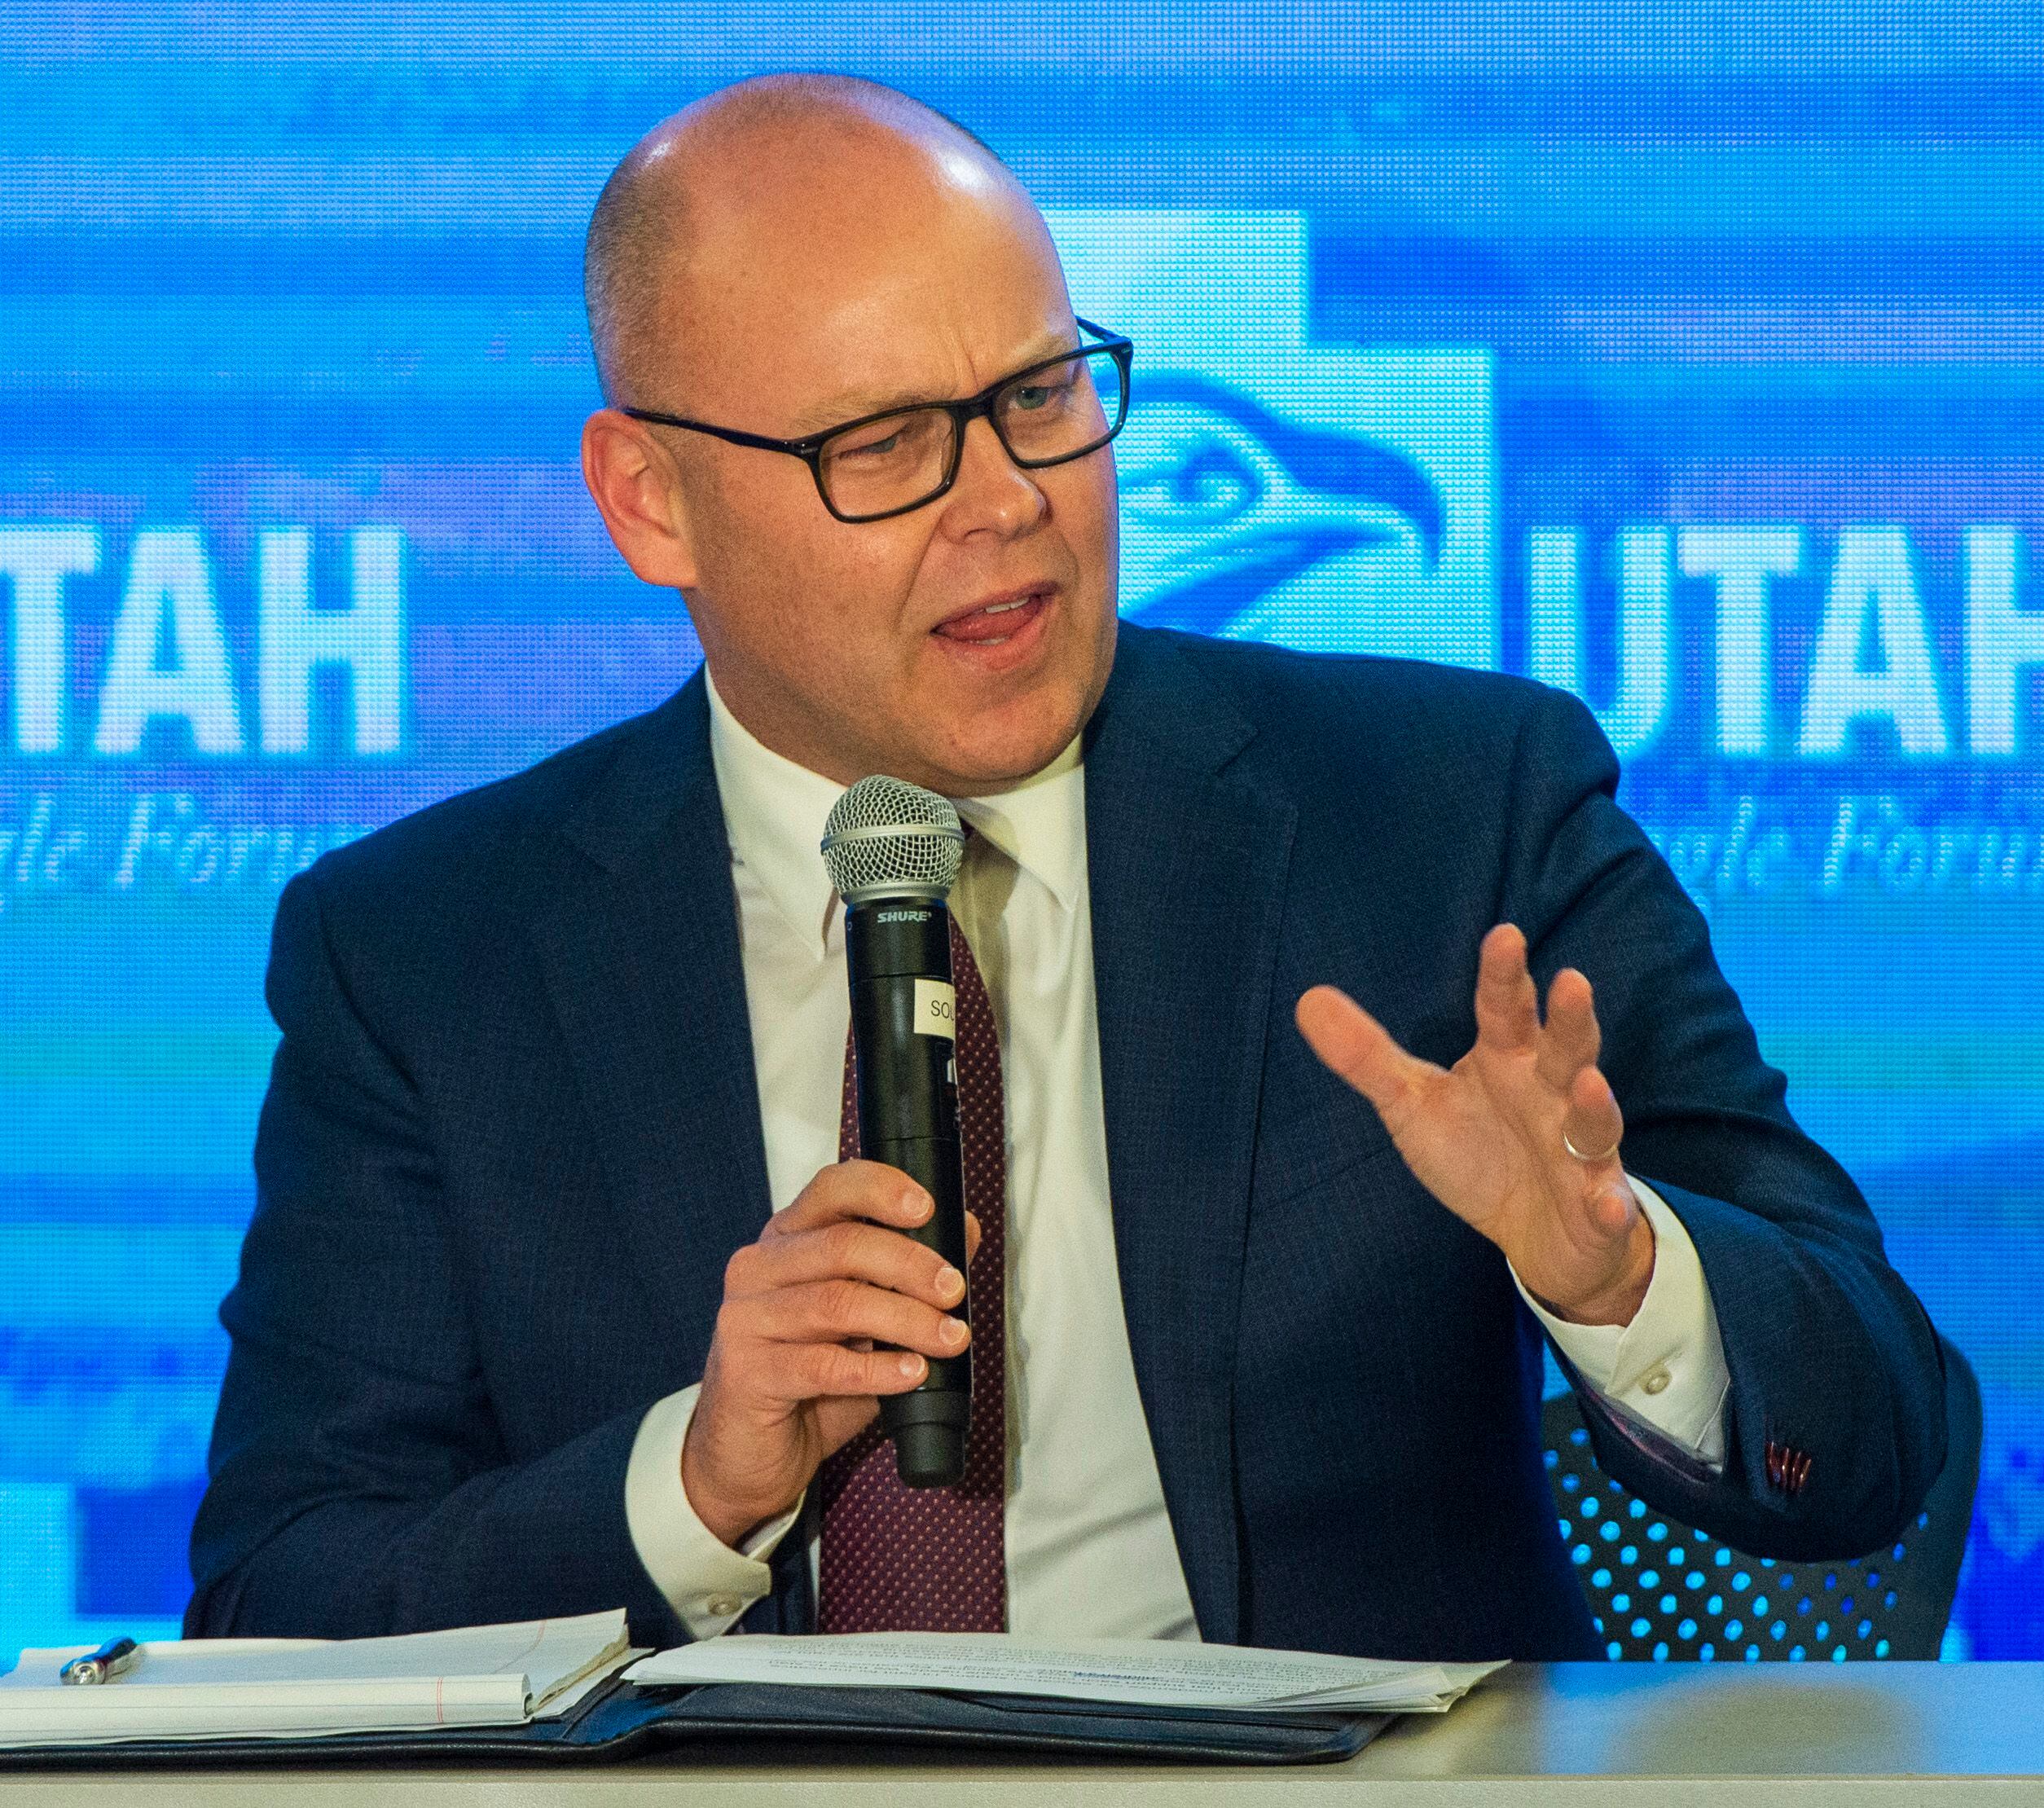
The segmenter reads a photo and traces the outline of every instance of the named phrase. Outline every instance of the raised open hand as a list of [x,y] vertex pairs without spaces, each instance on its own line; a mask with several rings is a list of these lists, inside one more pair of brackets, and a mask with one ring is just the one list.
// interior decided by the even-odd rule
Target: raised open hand
[[1317,1055],[1375,1106],[1409,1168],[1439,1200],[1502,1249],[1526,1289],[1558,1316],[1579,1322],[1626,1324],[1637,1310],[1654,1272],[1654,1237],[1618,1158],[1624,1120],[1598,1062],[1601,1038],[1589,980],[1573,968],[1559,972],[1549,989],[1544,1025],[1521,930],[1505,923],[1489,931],[1482,945],[1475,1004],[1478,1040],[1450,1070],[1407,1054],[1374,1018],[1334,987],[1315,986],[1299,1000],[1296,1022]]

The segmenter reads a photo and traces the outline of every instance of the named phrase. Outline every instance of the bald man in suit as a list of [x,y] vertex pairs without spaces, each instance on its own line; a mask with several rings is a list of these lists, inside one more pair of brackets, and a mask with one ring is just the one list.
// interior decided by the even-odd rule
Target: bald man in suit
[[1004,1625],[1017,1631],[1188,1637],[1409,1657],[1580,1657],[1597,1649],[1549,1503],[1537,1439],[1544,1339],[1577,1385],[1606,1468],[1658,1508],[1757,1553],[1840,1556],[1881,1544],[1914,1511],[1944,1458],[1937,1342],[1849,1178],[1799,1130],[1675,879],[1614,799],[1616,763],[1579,703],[1523,680],[1388,661],[1322,659],[1117,626],[1114,461],[1106,440],[1035,460],[1040,413],[1114,363],[1119,341],[1077,319],[1041,215],[984,145],[906,96],[845,77],[781,77],[723,90],[657,128],[619,167],[591,223],[588,297],[605,398],[582,442],[588,486],[631,568],[689,608],[706,668],[660,709],[324,858],[284,894],[268,988],[283,1035],[256,1152],[261,1200],[223,1318],[235,1340],[195,1542],[191,1633],[349,1635],[627,1606],[643,1643],[817,1625],[820,1472],[932,1358],[957,1353],[966,1278],[900,1232],[930,1206],[896,1171],[836,1156],[845,1020],[842,915],[813,849],[831,799],[882,771],[958,799],[994,876],[961,908],[993,994],[1006,1094]]

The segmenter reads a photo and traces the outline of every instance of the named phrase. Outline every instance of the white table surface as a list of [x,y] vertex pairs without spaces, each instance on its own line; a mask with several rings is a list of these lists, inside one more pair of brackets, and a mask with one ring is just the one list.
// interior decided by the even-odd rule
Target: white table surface
[[1400,1720],[1352,1761],[1312,1766],[1233,1767],[1020,1763],[838,1750],[815,1762],[726,1750],[568,1770],[513,1767],[16,1774],[0,1778],[0,1808],[121,1800],[145,1808],[195,1808],[197,1804],[389,1805],[502,1808],[708,1803],[750,1808],[828,1803],[839,1808],[968,1808],[968,1805],[1138,1805],[1145,1808],[1281,1802],[1290,1808],[1377,1808],[1375,1805],[1651,1804],[1772,1808],[1774,1804],[2044,1803],[2044,1665],[1864,1663],[1849,1665],[1522,1665],[1493,1677],[1446,1715]]

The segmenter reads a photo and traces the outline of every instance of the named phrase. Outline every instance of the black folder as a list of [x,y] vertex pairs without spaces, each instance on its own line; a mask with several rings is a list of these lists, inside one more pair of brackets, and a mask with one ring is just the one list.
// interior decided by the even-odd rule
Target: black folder
[[644,1687],[613,1678],[565,1713],[516,1726],[368,1732],[322,1736],[143,1741],[0,1749],[0,1771],[23,1771],[525,1763],[595,1763],[627,1758],[750,1756],[790,1762],[899,1752],[978,1753],[1009,1758],[1169,1761],[1258,1764],[1330,1762],[1352,1756],[1393,1717],[1384,1713],[1269,1709],[1244,1712],[905,1690],[732,1684]]

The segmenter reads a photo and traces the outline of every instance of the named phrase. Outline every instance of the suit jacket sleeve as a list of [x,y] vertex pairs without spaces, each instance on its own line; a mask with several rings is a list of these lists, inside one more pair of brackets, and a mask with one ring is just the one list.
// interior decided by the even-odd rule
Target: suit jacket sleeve
[[[1578,1387],[1601,1467],[1654,1507],[1753,1554],[1811,1559],[1860,1555],[1892,1540],[1918,1508],[1944,1461],[1945,1422],[1941,1357],[1925,1312],[1884,1257],[1879,1228],[1844,1170],[1800,1130],[1784,1106],[1784,1077],[1761,1059],[1752,1028],[1713,958],[1703,918],[1643,834],[1615,802],[1618,763],[1589,713],[1574,697],[1549,691],[1529,712],[1516,752],[1515,820],[1502,913],[1525,930],[1541,989],[1562,967],[1576,966],[1593,980],[1604,1036],[1602,1063],[1625,1117],[1624,1161],[1678,1216],[1697,1249],[1719,1323],[1730,1383],[1723,1471],[1715,1474],[1589,1388]],[[1792,1492],[1769,1477],[1769,1442],[1809,1458],[1804,1484]]]
[[257,1206],[244,1243],[240,1279],[221,1309],[233,1344],[210,1449],[211,1484],[195,1526],[189,1634],[360,1636],[626,1607],[639,1643],[678,1643],[684,1634],[635,1555],[625,1511],[626,1467],[643,1413],[621,1414],[534,1459],[509,1461],[482,1387],[459,1272],[448,1243],[427,1115],[401,1063],[358,1010],[322,916],[317,869],[293,880],[279,902],[267,983],[268,1002],[282,1032],[256,1144]]

